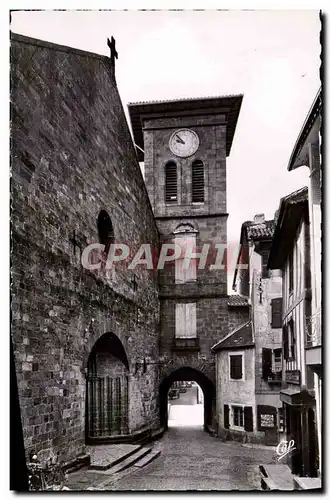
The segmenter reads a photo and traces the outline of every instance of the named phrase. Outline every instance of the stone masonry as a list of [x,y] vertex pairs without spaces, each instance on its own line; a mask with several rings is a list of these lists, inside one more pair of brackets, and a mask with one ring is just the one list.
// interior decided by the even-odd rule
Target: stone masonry
[[[60,450],[64,460],[73,459],[84,451],[85,415],[85,379],[88,355],[98,338],[109,331],[117,335],[125,348],[130,367],[130,396],[129,420],[130,432],[146,427],[156,427],[158,419],[157,401],[158,377],[156,365],[147,363],[158,358],[158,335],[159,307],[156,274],[140,265],[133,271],[119,266],[107,276],[102,271],[90,271],[83,268],[80,259],[82,250],[91,242],[98,242],[97,219],[101,209],[107,210],[113,224],[115,240],[139,247],[142,242],[158,246],[158,233],[114,78],[114,73],[109,58],[13,34],[11,45],[11,59],[12,237],[12,331],[26,452],[44,450],[46,455]],[[143,374],[143,359],[148,366]],[[133,273],[137,284],[136,289],[133,285]]]
[[[232,96],[201,101],[205,109],[194,111],[191,102],[186,102],[182,116],[173,115],[150,118],[145,122],[143,135],[135,142],[145,149],[145,185],[134,146],[116,85],[114,62],[111,58],[18,35],[11,35],[11,133],[12,171],[11,185],[12,303],[12,333],[26,456],[40,451],[45,459],[58,451],[63,461],[71,462],[85,451],[87,385],[91,356],[101,339],[115,339],[125,355],[128,365],[116,363],[112,352],[97,352],[98,375],[123,376],[128,382],[128,437],[139,431],[152,431],[160,426],[160,388],[163,383],[163,400],[167,394],[167,385],[163,382],[182,367],[200,375],[208,388],[208,409],[214,404],[215,363],[210,348],[233,328],[247,319],[248,308],[228,307],[227,270],[198,270],[196,282],[179,285],[174,283],[174,265],[159,273],[142,265],[130,270],[124,261],[108,271],[84,269],[81,262],[82,253],[88,244],[101,242],[98,221],[102,210],[108,214],[113,230],[113,242],[128,244],[133,255],[144,242],[150,244],[157,252],[161,243],[173,242],[173,232],[179,224],[189,223],[196,229],[198,249],[204,244],[227,243],[226,226],[226,158],[229,154],[242,96]],[[163,162],[172,158],[166,148],[171,131],[178,126],[194,128],[200,137],[200,148],[193,158],[205,162],[205,203],[201,205],[190,203],[191,184],[188,160],[181,161],[178,180],[180,202],[177,206],[164,204]],[[178,353],[172,349],[175,326],[175,301],[196,301],[198,350]],[[215,261],[215,250],[210,265]]]

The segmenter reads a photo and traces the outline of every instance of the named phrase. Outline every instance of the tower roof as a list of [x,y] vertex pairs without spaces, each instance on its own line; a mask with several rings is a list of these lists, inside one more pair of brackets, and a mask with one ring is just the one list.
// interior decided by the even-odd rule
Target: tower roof
[[[243,95],[230,95],[214,97],[186,98],[171,100],[156,101],[129,103],[128,107],[135,143],[139,148],[144,149],[143,136],[143,118],[147,117],[151,118],[151,115],[155,117],[186,116],[197,116],[207,114],[225,114],[227,126],[226,135],[226,155],[229,155],[242,102]],[[138,149],[138,157],[139,161],[144,161],[144,153]]]

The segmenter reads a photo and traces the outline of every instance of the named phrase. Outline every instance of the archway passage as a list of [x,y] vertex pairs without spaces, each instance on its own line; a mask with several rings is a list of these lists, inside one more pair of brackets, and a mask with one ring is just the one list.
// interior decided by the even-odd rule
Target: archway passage
[[128,433],[128,410],[129,406],[128,395],[128,374],[129,366],[124,347],[118,337],[114,334],[110,333],[106,333],[99,338],[93,347],[88,359],[87,381],[86,428],[86,441],[89,443],[98,440],[105,440],[111,437],[123,435]]
[[203,421],[204,429],[207,430],[207,428],[212,426],[213,418],[214,405],[216,393],[214,384],[208,377],[198,370],[188,367],[182,367],[172,373],[161,382],[159,391],[160,397],[160,425],[166,429],[168,428],[168,394],[169,390],[174,383],[182,381],[189,382],[196,382],[201,388],[203,395],[203,403],[204,407],[203,416],[204,416]]
[[203,393],[199,385],[193,381],[176,381],[171,386],[168,393],[168,427],[195,427],[202,428],[204,423],[204,402]]

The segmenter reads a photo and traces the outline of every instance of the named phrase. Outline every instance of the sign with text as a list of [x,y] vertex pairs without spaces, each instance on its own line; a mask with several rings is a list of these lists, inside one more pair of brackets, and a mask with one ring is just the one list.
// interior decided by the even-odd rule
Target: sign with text
[[260,419],[260,424],[261,428],[271,428],[275,427],[275,415],[271,414],[261,414]]

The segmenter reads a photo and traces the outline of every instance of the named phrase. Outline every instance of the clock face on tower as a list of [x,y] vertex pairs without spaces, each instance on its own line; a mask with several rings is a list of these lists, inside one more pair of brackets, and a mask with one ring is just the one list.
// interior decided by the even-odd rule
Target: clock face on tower
[[172,153],[179,157],[188,157],[194,154],[197,150],[199,146],[199,139],[197,134],[193,130],[187,129],[179,129],[172,134],[169,141],[169,146]]

